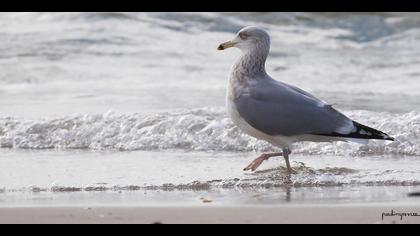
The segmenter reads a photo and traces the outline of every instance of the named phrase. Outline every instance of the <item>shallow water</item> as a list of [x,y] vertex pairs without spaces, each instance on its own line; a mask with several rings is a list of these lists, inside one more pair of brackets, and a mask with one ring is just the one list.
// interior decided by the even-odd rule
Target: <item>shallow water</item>
[[[16,192],[66,192],[138,190],[149,189],[178,190],[241,189],[252,188],[265,189],[275,187],[321,187],[406,186],[415,188],[419,184],[420,132],[420,66],[420,15],[416,13],[141,13],[68,13],[3,13],[0,17],[0,178],[0,189],[9,194]],[[236,31],[246,25],[259,25],[266,28],[272,36],[272,49],[267,65],[268,72],[275,78],[298,86],[329,102],[357,121],[382,130],[397,138],[397,142],[374,141],[367,145],[344,143],[325,144],[309,143],[296,144],[292,160],[298,173],[290,179],[285,178],[282,159],[275,159],[263,165],[260,172],[246,174],[241,170],[260,152],[274,150],[270,145],[246,136],[233,126],[224,109],[227,76],[231,65],[240,52],[233,50],[220,52],[215,49],[219,43],[231,39]]]
[[418,168],[420,161],[416,156],[362,156],[307,155],[297,154],[293,156],[292,166],[296,173],[289,178],[287,172],[281,159],[275,159],[268,161],[255,173],[241,171],[258,154],[251,152],[236,153],[228,152],[215,152],[147,151],[124,152],[106,151],[10,151],[1,151],[0,161],[4,167],[0,175],[3,192],[80,192],[103,191],[176,190],[248,189],[259,189],[305,187],[378,186],[420,186],[420,172]]
[[[290,178],[285,177],[286,169],[277,167],[283,164],[279,159],[266,162],[261,170],[254,173],[246,173],[241,170],[253,157],[252,153],[235,154],[231,153],[175,152],[138,151],[133,152],[47,151],[9,151],[1,151],[0,163],[6,167],[0,174],[3,186],[0,190],[0,206],[151,206],[155,205],[162,206],[196,206],[206,204],[214,206],[298,204],[374,204],[415,205],[419,203],[420,199],[409,195],[420,191],[419,173],[416,168],[419,164],[418,158],[390,156],[384,161],[381,156],[371,157],[329,157],[296,155],[295,160],[292,164],[297,173]],[[389,169],[389,163],[393,163],[393,168]]]

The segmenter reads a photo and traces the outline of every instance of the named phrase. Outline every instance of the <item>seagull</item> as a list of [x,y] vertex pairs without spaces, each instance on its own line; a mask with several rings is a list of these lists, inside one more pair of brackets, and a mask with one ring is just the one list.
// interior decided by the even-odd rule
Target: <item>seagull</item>
[[281,148],[282,152],[268,153],[263,153],[246,167],[243,171],[254,171],[265,161],[273,157],[283,156],[290,176],[293,172],[289,160],[289,156],[292,152],[292,144],[298,142],[328,142],[341,141],[367,144],[369,139],[387,140],[394,141],[395,139],[385,133],[361,124],[349,118],[324,101],[297,87],[276,80],[269,76],[265,69],[265,63],[270,50],[270,36],[264,29],[253,26],[249,26],[240,30],[233,40],[220,44],[217,50],[223,50],[234,47],[241,50],[242,54],[233,66],[230,73],[227,94],[227,107],[228,113],[234,124],[247,134],[258,139],[263,140],[277,147]]

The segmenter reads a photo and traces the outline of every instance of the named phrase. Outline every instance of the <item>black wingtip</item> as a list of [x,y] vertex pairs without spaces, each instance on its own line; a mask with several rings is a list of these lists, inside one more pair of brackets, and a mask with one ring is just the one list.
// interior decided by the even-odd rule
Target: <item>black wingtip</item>
[[392,141],[396,141],[396,139],[392,137],[389,136],[389,137],[384,140]]
[[396,141],[396,139],[383,132],[369,127],[353,121],[354,126],[356,127],[356,131],[348,134],[344,134],[333,132],[335,133],[327,134],[314,134],[317,135],[329,136],[338,137],[348,138],[361,139],[374,139],[379,140]]
[[373,139],[384,140],[391,141],[395,141],[395,138],[394,138],[387,134],[383,132],[367,126],[361,124],[357,122],[353,121],[353,123],[357,129],[358,130],[354,133],[352,133],[362,137],[358,138]]

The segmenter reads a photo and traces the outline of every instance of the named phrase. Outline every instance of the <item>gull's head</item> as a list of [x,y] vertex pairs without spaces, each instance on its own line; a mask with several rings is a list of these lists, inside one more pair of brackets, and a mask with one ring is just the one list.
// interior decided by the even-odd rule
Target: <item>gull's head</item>
[[227,42],[221,44],[218,48],[218,50],[224,50],[228,48],[235,47],[245,51],[248,50],[261,46],[269,47],[270,45],[270,37],[268,33],[263,29],[258,27],[253,26],[249,26],[240,30],[236,35],[234,39]]

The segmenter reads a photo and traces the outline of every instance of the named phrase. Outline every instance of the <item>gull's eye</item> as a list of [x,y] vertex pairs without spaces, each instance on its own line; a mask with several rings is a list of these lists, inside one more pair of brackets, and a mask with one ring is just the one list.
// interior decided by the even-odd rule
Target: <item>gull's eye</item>
[[239,34],[239,37],[243,40],[245,40],[248,36],[248,35],[242,32]]

